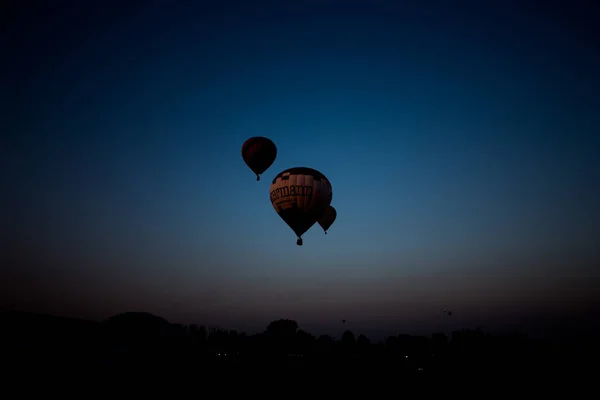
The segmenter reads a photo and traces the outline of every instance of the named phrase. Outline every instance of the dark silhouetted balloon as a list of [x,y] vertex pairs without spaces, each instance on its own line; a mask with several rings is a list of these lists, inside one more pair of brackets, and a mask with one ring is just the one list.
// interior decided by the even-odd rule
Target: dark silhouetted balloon
[[320,172],[311,168],[303,167],[297,167],[282,171],[275,177],[270,187],[270,197],[272,205],[278,214],[297,236],[297,245],[303,245],[301,236],[307,231],[322,217],[332,200],[332,188],[328,179]]
[[322,217],[318,220],[319,225],[323,228],[323,229],[326,235],[327,231],[331,226],[334,222],[337,216],[337,213],[335,208],[331,206],[329,206]]
[[264,137],[253,137],[246,140],[242,146],[242,156],[247,166],[257,175],[257,181],[260,181],[260,175],[266,171],[273,163],[277,156],[277,148],[273,141]]

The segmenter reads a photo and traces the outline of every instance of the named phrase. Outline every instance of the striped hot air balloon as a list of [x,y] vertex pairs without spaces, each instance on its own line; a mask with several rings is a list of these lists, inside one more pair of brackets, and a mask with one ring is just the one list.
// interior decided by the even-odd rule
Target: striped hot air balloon
[[314,169],[306,167],[295,167],[280,172],[274,179],[270,187],[270,200],[275,210],[284,221],[297,235],[297,245],[301,246],[303,244],[301,236],[307,231],[322,217],[332,201],[332,187],[328,179],[320,172]]

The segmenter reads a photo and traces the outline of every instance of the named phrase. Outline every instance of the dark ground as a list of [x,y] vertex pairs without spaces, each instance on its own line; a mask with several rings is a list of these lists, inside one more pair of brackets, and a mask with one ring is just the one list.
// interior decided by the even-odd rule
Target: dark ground
[[358,386],[370,388],[411,384],[430,388],[472,386],[473,382],[493,381],[498,388],[511,383],[540,381],[545,389],[597,370],[598,345],[591,343],[558,344],[532,339],[522,335],[491,336],[479,330],[465,330],[454,332],[451,339],[442,334],[433,334],[430,338],[402,335],[389,337],[382,343],[371,343],[366,337],[346,331],[341,339],[335,340],[328,336],[315,337],[300,329],[294,320],[271,321],[264,333],[250,336],[239,332],[172,324],[161,318],[145,313],[124,313],[100,322],[19,312],[3,312],[0,318],[2,337],[2,369],[15,377],[63,377],[54,384],[76,384],[66,377],[80,376],[83,380],[106,381],[141,379],[145,384],[176,380],[201,384],[203,388],[223,385],[226,392],[240,389],[234,382],[253,382],[254,391],[277,383],[299,388],[328,386],[351,392]]

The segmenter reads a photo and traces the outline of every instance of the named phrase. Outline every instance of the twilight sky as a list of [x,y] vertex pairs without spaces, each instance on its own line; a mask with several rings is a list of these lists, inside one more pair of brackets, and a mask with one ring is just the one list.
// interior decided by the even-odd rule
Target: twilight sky
[[[598,15],[575,2],[559,6],[546,1],[426,1],[414,2],[358,1],[197,2],[192,1],[58,1],[42,7],[17,2],[5,9],[2,26],[0,181],[0,306],[96,319],[127,311],[148,311],[172,321],[258,332],[274,319],[291,317],[309,332],[339,335],[344,327],[375,338],[384,334],[421,333],[464,327],[545,331],[592,327],[593,315],[600,310],[600,73],[600,52],[593,27]],[[304,235],[304,246],[298,248],[293,231],[279,218],[269,201],[269,182],[280,170],[298,166],[317,168],[331,180],[338,218],[326,236],[317,224]],[[258,183],[241,158],[241,143],[254,135],[267,136],[278,145],[278,159]],[[451,319],[440,310],[454,310]]]

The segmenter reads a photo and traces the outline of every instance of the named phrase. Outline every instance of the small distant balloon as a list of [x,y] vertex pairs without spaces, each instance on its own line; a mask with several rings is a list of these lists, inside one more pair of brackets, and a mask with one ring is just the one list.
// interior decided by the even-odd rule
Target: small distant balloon
[[453,315],[453,312],[449,310],[442,310],[443,313],[450,317]]
[[321,226],[324,231],[325,234],[327,234],[327,230],[329,229],[336,219],[337,215],[337,212],[335,208],[331,206],[329,206],[322,217],[318,220],[319,225]]
[[260,179],[260,175],[264,173],[273,163],[277,156],[277,147],[273,141],[265,137],[258,137],[252,137],[246,140],[242,146],[242,158],[247,165],[256,175],[258,182]]
[[342,323],[345,324],[346,322],[345,318],[344,320],[343,318]]
[[332,188],[328,179],[320,172],[314,169],[306,167],[295,167],[280,172],[273,180],[269,190],[271,203],[277,213],[283,220],[297,235],[297,245],[303,245],[302,235],[306,232],[322,217],[332,200]]

